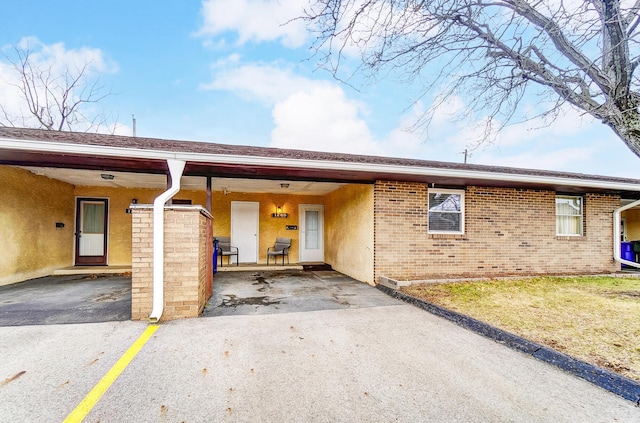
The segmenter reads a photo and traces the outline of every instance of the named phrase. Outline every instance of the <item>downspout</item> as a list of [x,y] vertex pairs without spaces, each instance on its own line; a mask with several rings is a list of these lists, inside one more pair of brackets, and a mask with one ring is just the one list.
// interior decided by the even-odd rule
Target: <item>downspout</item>
[[638,263],[622,259],[621,254],[620,224],[621,220],[621,212],[636,206],[640,206],[640,199],[625,206],[618,208],[614,211],[613,215],[614,223],[613,221],[614,256],[614,260],[620,263],[633,267],[640,268],[640,263]]
[[149,319],[151,323],[157,323],[162,316],[164,304],[164,205],[170,199],[180,190],[180,181],[186,162],[179,160],[168,159],[167,162],[169,169],[172,184],[170,188],[155,199],[153,205],[153,307]]

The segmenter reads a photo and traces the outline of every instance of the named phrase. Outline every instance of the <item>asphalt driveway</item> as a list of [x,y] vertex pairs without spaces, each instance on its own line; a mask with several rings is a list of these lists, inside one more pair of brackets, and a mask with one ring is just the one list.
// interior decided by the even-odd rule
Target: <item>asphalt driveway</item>
[[[164,322],[90,411],[86,422],[302,422],[638,422],[640,411],[634,404],[591,384],[409,305],[396,305],[284,313],[237,315]],[[0,327],[0,421],[62,421],[78,405],[147,327],[147,323],[129,321],[74,325]]]
[[[211,421],[230,422],[363,422],[386,421],[411,422],[636,422],[640,420],[640,409],[631,402],[544,363],[386,295],[376,289],[334,272],[286,272],[253,272],[217,277],[217,286],[205,318],[178,320],[161,324],[138,353],[124,366],[121,374],[89,410],[84,421],[117,422]],[[147,322],[114,321],[102,323],[0,327],[0,421],[61,421],[98,387],[148,328]]]
[[70,275],[68,276],[48,276],[10,285],[0,286],[0,326],[35,325],[43,325],[77,323],[90,323],[127,320],[131,319],[131,277],[116,275]]

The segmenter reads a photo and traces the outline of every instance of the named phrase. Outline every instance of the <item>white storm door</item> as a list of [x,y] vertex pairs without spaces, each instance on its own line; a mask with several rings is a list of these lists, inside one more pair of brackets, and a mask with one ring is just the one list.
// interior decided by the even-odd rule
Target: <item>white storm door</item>
[[299,260],[302,262],[324,262],[324,245],[323,241],[324,237],[324,205],[300,205],[300,220],[299,224],[300,232],[300,256]]
[[259,202],[249,202],[233,201],[231,204],[231,245],[237,247],[239,252],[238,261],[241,263],[257,263],[258,259],[258,238],[259,216]]
[[76,205],[76,250],[75,265],[106,265],[108,207],[108,199],[78,198]]

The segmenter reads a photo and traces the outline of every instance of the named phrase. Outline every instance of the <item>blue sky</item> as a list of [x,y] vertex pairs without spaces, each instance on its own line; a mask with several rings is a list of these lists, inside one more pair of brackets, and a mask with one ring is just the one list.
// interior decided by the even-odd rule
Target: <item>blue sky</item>
[[[474,121],[456,122],[452,117],[466,106],[463,98],[452,98],[437,112],[428,131],[410,130],[418,116],[431,105],[433,97],[426,96],[416,103],[421,87],[401,81],[394,75],[376,82],[364,79],[352,80],[355,88],[336,82],[327,71],[318,68],[310,49],[313,39],[301,22],[281,25],[289,19],[298,15],[306,0],[258,1],[254,0],[164,1],[33,1],[4,2],[0,22],[0,46],[4,47],[27,40],[42,59],[60,62],[89,59],[106,87],[115,94],[100,102],[101,107],[119,122],[117,133],[131,134],[131,115],[135,113],[138,136],[392,156],[459,162],[463,161],[462,150],[473,145]],[[495,143],[480,146],[469,159],[470,163],[544,169],[640,178],[639,161],[607,127],[568,109],[566,114],[550,126],[543,127],[537,122],[509,127]],[[18,101],[7,84],[7,68],[0,64],[0,95],[10,106]],[[537,104],[525,103],[523,110],[540,108]],[[354,58],[347,66],[356,66]]]

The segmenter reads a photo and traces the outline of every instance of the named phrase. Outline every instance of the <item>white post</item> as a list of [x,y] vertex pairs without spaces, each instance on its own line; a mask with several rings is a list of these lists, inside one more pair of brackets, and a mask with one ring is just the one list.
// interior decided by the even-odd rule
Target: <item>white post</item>
[[621,218],[621,212],[634,207],[640,205],[640,199],[625,206],[623,206],[615,210],[613,214],[613,225],[614,231],[613,235],[614,243],[614,260],[623,264],[633,267],[640,268],[640,264],[632,261],[622,259],[621,254],[620,224]]

